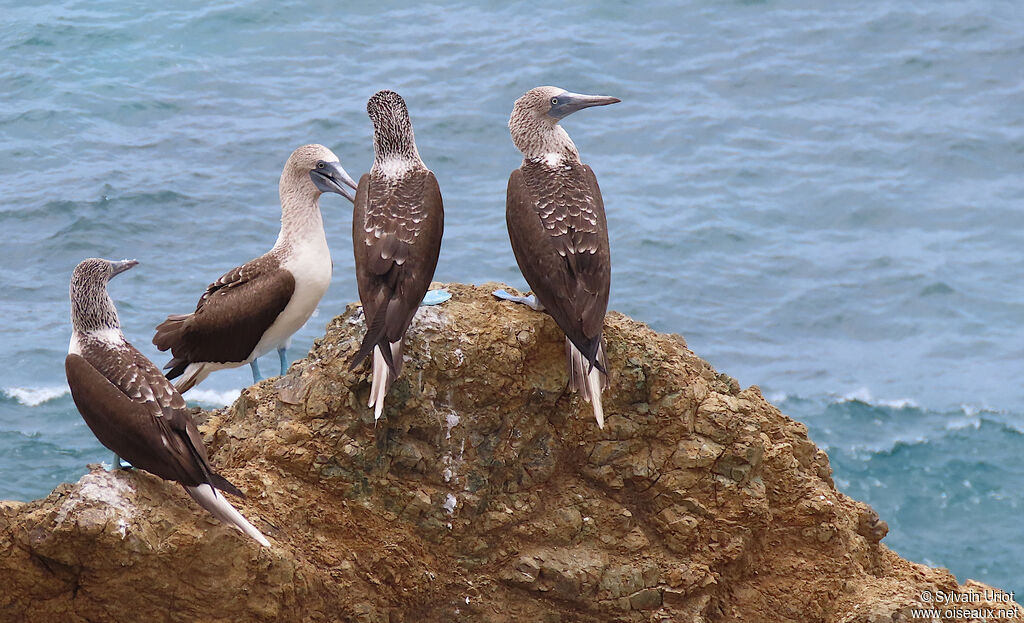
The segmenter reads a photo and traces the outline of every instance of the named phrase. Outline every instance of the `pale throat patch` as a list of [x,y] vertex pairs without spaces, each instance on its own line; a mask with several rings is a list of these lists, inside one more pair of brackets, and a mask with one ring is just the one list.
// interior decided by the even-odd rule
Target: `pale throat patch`
[[394,156],[389,156],[383,160],[374,164],[374,168],[383,176],[390,179],[396,179],[401,177],[413,169],[415,163],[412,159]]
[[542,161],[548,166],[553,168],[560,166],[565,156],[561,153],[555,152],[548,152],[542,157]]
[[120,329],[108,328],[90,332],[88,335],[93,338],[110,345],[122,345],[126,342]]
[[[111,346],[120,346],[125,344],[125,340],[122,333],[119,329],[108,328],[89,332],[87,334],[90,338],[95,339]],[[69,346],[69,354],[75,354],[80,355],[82,351],[80,338],[80,334],[76,331],[73,331]]]

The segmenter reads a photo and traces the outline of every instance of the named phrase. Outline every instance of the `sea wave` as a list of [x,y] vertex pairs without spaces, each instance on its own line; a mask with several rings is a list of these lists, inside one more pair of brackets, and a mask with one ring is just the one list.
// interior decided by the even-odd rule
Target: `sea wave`
[[984,414],[997,415],[1007,415],[1008,412],[990,407],[986,404],[976,404],[962,403],[939,409],[922,406],[921,402],[913,398],[908,398],[885,399],[876,397],[869,388],[863,387],[844,393],[829,393],[818,396],[809,396],[783,391],[769,391],[764,394],[767,400],[773,404],[780,406],[786,403],[797,403],[802,402],[826,405],[840,405],[852,403],[859,403],[870,407],[883,408],[895,410],[913,410],[960,414],[973,418]]
[[[41,387],[10,387],[0,389],[0,395],[7,399],[28,407],[38,407],[71,394],[68,386],[43,386]],[[197,388],[190,391],[185,397],[190,402],[209,407],[222,407],[233,403],[241,393],[240,389],[217,390],[201,388]]]
[[71,390],[66,386],[45,386],[41,387],[13,387],[0,389],[0,393],[9,399],[13,400],[23,405],[31,407],[36,407],[69,394]]
[[241,390],[237,389],[230,389],[221,391],[203,388],[194,388],[184,397],[190,402],[197,403],[204,406],[221,407],[231,404],[240,396]]
[[922,401],[913,398],[879,399],[866,387],[855,391],[805,396],[783,392],[766,392],[767,397],[789,415],[807,424],[812,438],[824,451],[845,455],[858,461],[870,461],[873,457],[890,454],[902,448],[946,444],[967,438],[974,439],[979,435],[993,434],[1013,438],[1024,433],[1024,413],[993,409],[986,405],[965,403],[937,408],[922,405]]
[[887,407],[895,409],[920,408],[919,403],[911,398],[885,399],[876,398],[869,389],[865,387],[861,387],[856,390],[838,396],[836,402],[840,403],[847,402],[859,402],[865,404],[874,406]]

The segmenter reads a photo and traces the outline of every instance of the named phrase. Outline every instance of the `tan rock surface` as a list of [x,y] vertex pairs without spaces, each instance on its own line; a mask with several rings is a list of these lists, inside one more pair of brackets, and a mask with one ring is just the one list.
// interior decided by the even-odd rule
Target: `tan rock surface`
[[[914,620],[910,608],[940,605],[921,602],[922,591],[981,595],[987,587],[971,582],[961,587],[949,572],[905,561],[879,543],[887,528],[870,508],[835,491],[827,456],[808,439],[805,426],[784,416],[753,387],[744,389],[689,351],[681,337],[661,334],[612,312],[605,325],[613,383],[605,395],[606,429],[598,430],[589,405],[566,393],[563,338],[549,317],[489,296],[492,288],[452,285],[453,299],[442,306],[421,309],[408,336],[403,376],[390,391],[384,417],[375,425],[367,404],[367,370],[347,371],[363,331],[362,313],[354,305],[330,323],[326,335],[284,376],[251,387],[229,408],[199,415],[214,464],[249,496],[235,503],[273,542],[269,550],[209,518],[176,486],[140,472],[94,472],[32,503],[0,502],[0,621],[130,622],[189,621],[703,621],[885,622]],[[1017,606],[982,603],[958,604],[972,608]]]

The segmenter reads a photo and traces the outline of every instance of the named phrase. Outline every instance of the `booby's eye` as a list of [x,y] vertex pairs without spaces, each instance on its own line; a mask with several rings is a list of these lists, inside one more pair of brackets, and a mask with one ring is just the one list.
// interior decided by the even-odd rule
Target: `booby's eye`
[[318,161],[317,166],[318,169],[322,169],[325,167],[325,163],[322,161]]
[[558,105],[559,101],[557,97],[553,97],[550,101],[551,105],[554,106]]

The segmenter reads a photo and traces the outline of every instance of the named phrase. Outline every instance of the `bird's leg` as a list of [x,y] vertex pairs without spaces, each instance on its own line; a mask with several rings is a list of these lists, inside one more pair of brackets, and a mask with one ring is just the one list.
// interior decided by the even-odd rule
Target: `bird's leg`
[[452,295],[447,291],[443,289],[436,290],[431,290],[427,292],[420,305],[427,306],[437,305],[445,302],[450,299]]
[[531,295],[527,297],[521,296],[514,296],[502,288],[491,293],[497,298],[525,305],[536,311],[542,311],[546,310],[536,297],[536,295]]
[[113,466],[111,471],[115,471],[121,469],[129,469],[133,466],[129,465],[122,465],[121,459],[117,453],[114,453],[113,458]]
[[286,348],[282,347],[277,349],[280,361],[280,375],[283,376],[287,373],[288,365],[286,355]]
[[253,383],[259,382],[262,378],[258,365],[257,359],[253,359],[250,363],[251,370],[253,375]]

